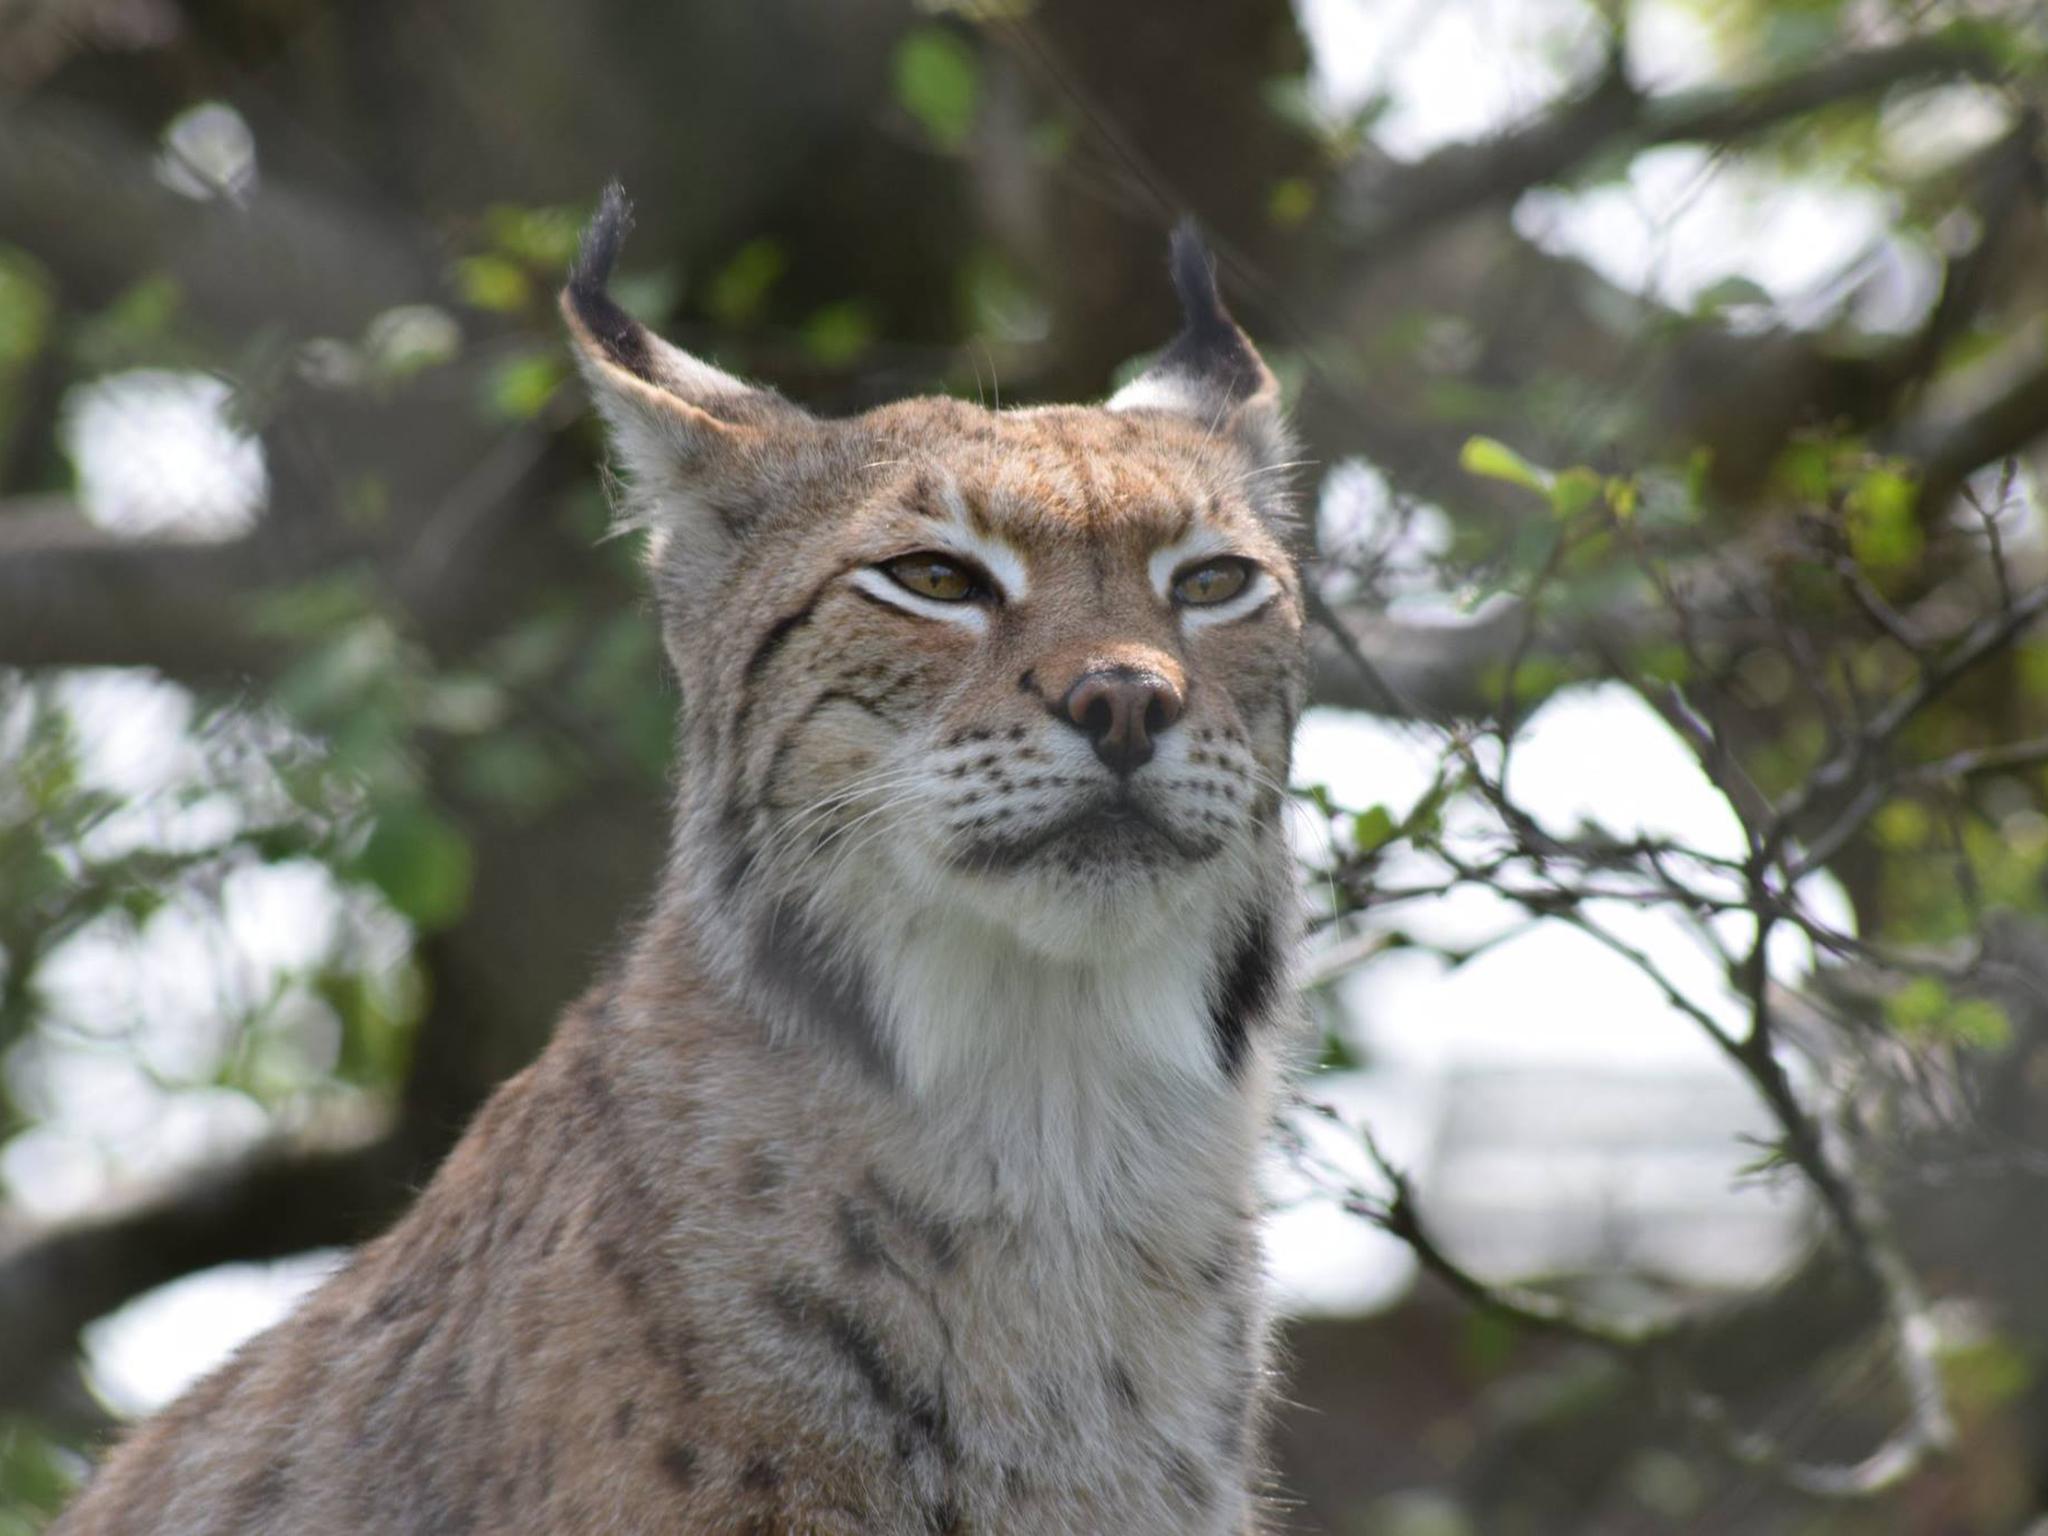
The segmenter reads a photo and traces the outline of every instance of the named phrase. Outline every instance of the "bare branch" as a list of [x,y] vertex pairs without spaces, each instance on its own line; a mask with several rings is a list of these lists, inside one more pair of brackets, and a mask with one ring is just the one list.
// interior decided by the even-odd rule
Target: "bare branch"
[[[1737,1426],[1724,1401],[1688,1381],[1685,1358],[1712,1324],[1700,1317],[1606,1316],[1586,1311],[1551,1293],[1482,1279],[1455,1259],[1436,1239],[1424,1217],[1410,1178],[1387,1157],[1368,1132],[1357,1132],[1389,1193],[1377,1197],[1319,1167],[1314,1172],[1349,1211],[1403,1241],[1425,1270],[1468,1303],[1530,1331],[1596,1347],[1624,1359],[1660,1387],[1668,1403],[1723,1456],[1816,1498],[1864,1500],[1898,1486],[1951,1443],[1953,1436],[1934,1363],[1932,1327],[1922,1310],[1913,1310],[1901,1323],[1898,1353],[1913,1407],[1906,1425],[1860,1461],[1847,1464],[1810,1463],[1795,1456],[1774,1439]],[[1303,1098],[1302,1107],[1338,1125],[1345,1123],[1331,1107]]]
[[1904,776],[1908,781],[1919,783],[1952,782],[1984,774],[2038,766],[2048,761],[2048,735],[2025,740],[1959,752],[1942,759],[1914,767]]
[[1804,785],[1781,805],[1764,831],[1766,852],[1774,857],[1787,837],[1809,820],[1818,805],[1849,791],[1850,805],[1810,838],[1808,852],[1787,873],[1793,882],[1823,865],[1851,839],[1885,798],[1883,782],[1873,777],[1875,767],[1907,724],[1976,666],[2003,650],[2021,633],[2048,612],[2048,584],[2029,591],[1975,625],[1948,653],[1924,665],[1919,680],[1866,723],[1844,751],[1815,771]]
[[1334,608],[1322,602],[1319,628],[1311,637],[1311,691],[1317,703],[1375,713],[1426,718],[1463,718],[1489,714],[1498,703],[1498,694],[1484,685],[1487,678],[1498,676],[1516,644],[1520,603],[1503,603],[1467,622],[1436,623],[1404,621],[1368,611]]

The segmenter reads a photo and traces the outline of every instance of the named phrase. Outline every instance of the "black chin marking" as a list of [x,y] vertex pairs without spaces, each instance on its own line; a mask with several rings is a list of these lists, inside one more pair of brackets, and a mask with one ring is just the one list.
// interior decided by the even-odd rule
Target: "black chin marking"
[[613,180],[603,189],[595,215],[585,228],[569,278],[566,294],[580,322],[613,363],[651,384],[655,379],[645,331],[608,295],[608,283],[625,239],[632,227],[631,207],[619,182]]
[[[963,873],[993,875],[1013,873],[1045,861],[1057,862],[1071,873],[1082,873],[1086,863],[1099,863],[1103,869],[1115,869],[1117,861],[1129,868],[1151,871],[1175,864],[1193,864],[1214,856],[1222,846],[1221,838],[1188,838],[1164,821],[1148,814],[1113,820],[1099,809],[1069,816],[1015,838],[982,838],[959,847],[950,857],[950,863]],[[1121,856],[1115,861],[1103,855],[1112,853]]]
[[1275,999],[1281,970],[1280,957],[1271,920],[1255,910],[1226,968],[1220,973],[1210,1003],[1211,1031],[1220,1067],[1234,1081],[1240,1074],[1248,1047],[1250,1030],[1264,1018]]
[[804,1018],[822,1038],[849,1053],[862,1067],[884,1082],[895,1082],[884,1027],[874,1008],[872,983],[862,963],[838,955],[828,933],[795,901],[783,900],[773,904],[757,919],[750,949],[757,982]]

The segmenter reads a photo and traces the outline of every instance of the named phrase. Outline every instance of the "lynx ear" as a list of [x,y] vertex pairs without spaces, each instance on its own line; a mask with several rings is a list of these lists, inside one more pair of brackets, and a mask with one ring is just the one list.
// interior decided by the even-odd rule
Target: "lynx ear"
[[1118,391],[1107,403],[1110,410],[1157,410],[1187,416],[1214,430],[1240,437],[1256,459],[1275,463],[1285,455],[1285,436],[1277,381],[1223,304],[1215,282],[1213,261],[1192,220],[1184,220],[1173,232],[1170,247],[1170,271],[1183,313],[1183,328],[1147,371]]
[[617,458],[630,484],[629,521],[649,524],[662,534],[687,532],[680,524],[724,520],[734,481],[773,430],[810,419],[772,391],[754,387],[664,341],[625,312],[608,294],[607,285],[631,221],[631,209],[616,181],[605,188],[560,298],[580,369],[609,428]]

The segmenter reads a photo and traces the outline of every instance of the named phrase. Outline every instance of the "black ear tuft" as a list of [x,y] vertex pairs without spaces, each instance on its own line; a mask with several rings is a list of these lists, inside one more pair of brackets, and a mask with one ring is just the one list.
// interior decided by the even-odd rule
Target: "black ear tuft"
[[1213,260],[1194,217],[1185,215],[1171,232],[1169,256],[1171,278],[1182,308],[1185,328],[1190,331],[1211,331],[1235,329],[1216,287]]
[[1165,371],[1193,375],[1219,385],[1228,397],[1239,400],[1257,392],[1267,378],[1261,361],[1223,303],[1215,281],[1214,261],[1191,215],[1177,223],[1170,240],[1170,273],[1183,313],[1183,328],[1161,355],[1158,366]]
[[566,296],[578,319],[613,362],[640,378],[653,381],[652,363],[644,329],[611,299],[606,288],[626,237],[632,227],[632,211],[621,184],[615,180],[605,186],[593,218],[585,228],[569,278]]

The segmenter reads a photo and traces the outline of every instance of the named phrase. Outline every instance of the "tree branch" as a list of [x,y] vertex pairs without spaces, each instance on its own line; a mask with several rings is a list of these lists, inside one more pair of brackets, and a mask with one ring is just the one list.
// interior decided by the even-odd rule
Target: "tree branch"
[[135,1296],[189,1273],[229,1262],[275,1259],[317,1248],[359,1241],[379,1228],[412,1194],[407,1181],[416,1171],[411,1150],[399,1135],[386,1133],[266,1147],[226,1167],[207,1167],[142,1204],[19,1238],[0,1248],[0,1410],[30,1410],[50,1400],[50,1383],[63,1381],[74,1361],[79,1330]]
[[[1669,1319],[1591,1313],[1552,1293],[1488,1281],[1474,1274],[1443,1248],[1424,1219],[1410,1178],[1384,1154],[1368,1130],[1356,1133],[1389,1192],[1380,1198],[1340,1180],[1334,1189],[1345,1211],[1379,1227],[1408,1247],[1424,1269],[1467,1303],[1531,1331],[1595,1347],[1627,1361],[1660,1389],[1665,1401],[1733,1463],[1771,1476],[1816,1499],[1860,1500],[1895,1488],[1952,1443],[1953,1431],[1934,1364],[1932,1326],[1918,1305],[1917,1283],[1889,1247],[1878,1267],[1856,1266],[1892,1329],[1896,1358],[1908,1385],[1911,1406],[1906,1424],[1866,1457],[1853,1463],[1814,1463],[1795,1457],[1777,1440],[1738,1427],[1723,1399],[1693,1384],[1700,1336],[1714,1328],[1714,1319],[1680,1314]],[[1303,1098],[1303,1107],[1341,1126],[1344,1122],[1328,1106]]]
[[1992,74],[1992,62],[1980,47],[1950,37],[1932,36],[1842,55],[1803,71],[1768,80],[1648,97],[1611,68],[1584,90],[1519,127],[1480,141],[1447,146],[1418,160],[1355,175],[1346,191],[1352,220],[1345,246],[1355,258],[1377,259],[1464,212],[1512,198],[1530,187],[1559,181],[1592,160],[1663,144],[1690,142],[1725,144],[1759,133],[1815,110],[1911,81]]
[[1907,454],[1921,462],[1921,486],[1918,497],[1922,520],[1946,508],[1969,475],[1986,465],[2016,455],[2048,433],[2048,363],[2023,374],[1971,412],[1939,422],[1925,424],[1907,435]]
[[139,272],[161,273],[174,280],[187,307],[205,321],[240,335],[284,321],[303,333],[354,334],[373,313],[433,293],[435,267],[415,246],[362,209],[333,207],[315,196],[266,183],[245,206],[179,197],[156,179],[151,153],[86,110],[39,99],[0,107],[0,238],[33,254],[59,278],[73,307],[95,307],[132,284]]
[[183,544],[122,539],[96,527],[61,502],[38,502],[27,508],[0,509],[0,664],[23,668],[66,666],[147,666],[184,681],[238,680],[269,671],[278,649],[259,640],[240,618],[252,594],[296,568],[278,542],[261,533],[225,544]]
[[[1585,264],[1539,251],[1514,230],[1509,204],[1528,176],[1573,164],[1578,140],[1548,120],[1528,138],[1455,146],[1390,175],[1388,203],[1333,196],[1318,251],[1287,289],[1311,295],[1311,312],[1290,319],[1291,339],[1314,365],[1302,423],[1321,458],[1363,453],[1409,495],[1507,519],[1513,508],[1456,472],[1458,449],[1473,432],[1502,436],[1541,462],[1611,464],[1702,459],[1717,500],[1736,508],[1753,499],[1795,431],[1817,425],[1886,439],[1899,401],[1943,361],[1946,344],[2006,297],[2016,276],[2006,237],[2041,181],[2039,119],[2023,112],[2010,132],[1976,156],[1959,176],[1985,237],[1950,266],[1927,324],[1895,346],[1845,353],[1826,333],[1786,328],[1750,333],[1675,312],[1609,281]],[[1614,86],[1558,111],[1582,130],[1609,128],[1584,154],[1709,130],[1751,129],[1883,82],[1943,72],[1984,75],[1987,64],[1964,45],[1923,39],[1825,65],[1773,85],[1690,94],[1659,106],[1624,95],[1629,126],[1615,128]],[[1985,410],[1938,456],[1927,442],[1898,450],[1923,461],[1980,463],[2033,436],[2043,404],[2030,383]],[[1419,352],[1411,324],[1420,315],[1444,316],[1467,341],[1462,350]],[[1582,393],[1604,409],[1558,412],[1555,401]],[[1444,392],[1455,391],[1456,411],[1441,408]]]

